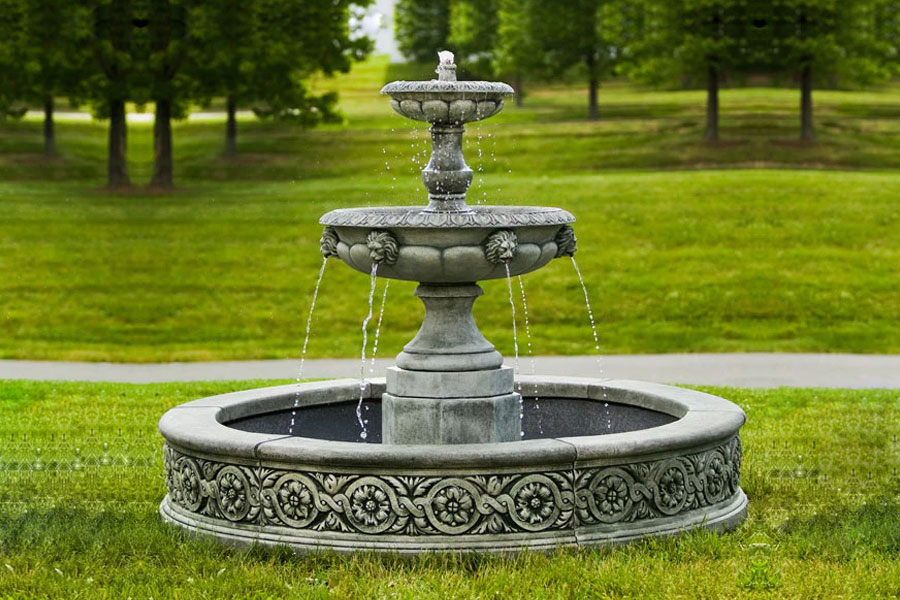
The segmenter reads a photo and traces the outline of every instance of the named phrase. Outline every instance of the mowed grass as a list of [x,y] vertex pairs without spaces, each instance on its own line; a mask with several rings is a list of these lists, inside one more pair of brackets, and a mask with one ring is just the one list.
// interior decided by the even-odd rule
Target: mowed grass
[[[577,216],[578,259],[591,295],[602,353],[698,351],[801,351],[900,352],[900,178],[895,174],[767,170],[557,175],[519,173],[486,175],[481,186],[499,203],[543,203],[567,208]],[[318,216],[334,208],[372,204],[421,202],[415,179],[376,176],[248,185],[201,183],[169,195],[111,195],[67,183],[0,183],[0,322],[0,358],[136,361],[298,357],[320,258]],[[525,277],[532,348],[536,354],[579,354],[595,352],[581,288],[569,260],[561,259]],[[308,356],[358,357],[369,283],[368,277],[332,259],[327,267],[314,320]],[[394,356],[415,333],[424,312],[410,282],[391,281],[378,356]],[[474,309],[481,328],[503,353],[512,355],[511,319],[505,281],[487,281]],[[520,346],[524,349],[523,306],[518,307]]]
[[[796,90],[734,89],[722,91],[722,143],[705,144],[701,140],[703,93],[698,91],[652,92],[613,82],[601,90],[602,120],[584,121],[584,93],[580,87],[531,87],[523,110],[510,106],[494,120],[468,126],[466,154],[477,176],[468,196],[472,203],[550,205],[563,207],[576,214],[580,266],[585,275],[599,325],[599,349],[592,342],[580,286],[564,259],[525,277],[533,352],[540,354],[731,351],[900,352],[900,172],[900,95],[895,88],[868,92],[815,92],[820,138],[813,144],[796,144]],[[238,158],[221,158],[223,122],[180,122],[175,127],[176,192],[163,195],[141,189],[118,195],[103,190],[106,124],[61,121],[58,126],[60,158],[42,159],[39,121],[0,124],[0,358],[148,361],[297,357],[318,266],[319,215],[334,208],[373,205],[420,205],[426,200],[418,172],[428,157],[428,130],[395,114],[378,91],[386,79],[430,76],[401,70],[377,58],[334,80],[316,80],[313,87],[339,89],[346,123],[308,131],[250,120],[240,122]],[[368,288],[367,277],[335,262],[327,270],[309,348],[309,356],[358,356]],[[392,282],[378,355],[395,355],[417,329],[423,312],[408,283]],[[513,349],[505,281],[483,283],[487,294],[476,303],[476,315],[487,336],[508,356]],[[152,152],[152,125],[129,125],[129,165],[136,185],[148,181]]]
[[562,550],[545,555],[526,553],[513,557],[434,555],[413,559],[364,555],[343,558],[331,555],[297,556],[283,550],[236,551],[191,538],[161,523],[156,510],[165,492],[157,420],[167,408],[190,399],[275,382],[247,382],[141,385],[6,381],[0,388],[0,598],[325,598],[823,598],[900,598],[900,408],[896,391],[703,388],[737,402],[749,415],[741,434],[745,450],[742,485],[750,500],[748,520],[736,531],[722,536],[700,533],[610,549]]

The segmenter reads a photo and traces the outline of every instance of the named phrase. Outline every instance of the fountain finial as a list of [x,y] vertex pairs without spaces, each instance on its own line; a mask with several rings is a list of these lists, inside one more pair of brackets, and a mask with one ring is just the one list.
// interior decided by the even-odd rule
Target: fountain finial
[[435,71],[438,75],[438,80],[443,81],[456,81],[456,66],[454,62],[454,52],[443,50],[445,51],[438,51],[439,60],[439,64]]

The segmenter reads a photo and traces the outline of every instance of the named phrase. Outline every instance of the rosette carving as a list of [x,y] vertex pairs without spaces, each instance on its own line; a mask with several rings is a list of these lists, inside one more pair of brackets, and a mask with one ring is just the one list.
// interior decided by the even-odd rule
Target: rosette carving
[[564,225],[557,233],[554,240],[557,245],[556,259],[564,256],[573,256],[577,250],[577,239],[573,228],[568,225]]
[[485,256],[489,262],[498,265],[508,263],[515,257],[518,250],[518,243],[516,235],[512,230],[498,230],[490,235],[485,242]]
[[323,230],[319,243],[320,243],[320,251],[323,257],[327,259],[333,256],[338,256],[337,247],[339,240],[336,230],[333,227],[327,226]]
[[643,521],[664,518],[729,501],[739,490],[740,442],[737,436],[719,446],[700,452],[654,461],[538,473],[407,476],[321,472],[250,467],[217,462],[185,455],[167,446],[165,450],[166,479],[170,501],[181,510],[243,525],[287,527],[292,529],[363,534],[412,535],[489,535],[570,530],[574,527]]
[[367,235],[366,242],[370,257],[375,263],[391,265],[396,263],[399,253],[399,245],[395,236],[387,230],[373,230]]

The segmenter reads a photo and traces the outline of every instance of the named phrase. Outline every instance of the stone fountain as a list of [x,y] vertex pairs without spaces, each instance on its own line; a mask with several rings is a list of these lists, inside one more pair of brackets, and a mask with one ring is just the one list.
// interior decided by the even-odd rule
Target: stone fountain
[[[475,323],[471,308],[482,291],[476,282],[528,273],[577,251],[571,213],[547,207],[467,205],[466,192],[474,177],[461,152],[464,124],[497,114],[513,90],[505,83],[457,81],[453,55],[441,52],[437,80],[389,83],[383,89],[396,113],[431,124],[433,153],[422,174],[429,201],[424,207],[377,207],[334,210],[322,217],[321,252],[369,275],[419,282],[415,293],[425,305],[424,323],[382,379],[317,382],[244,391],[193,401],[170,410],[161,418],[168,494],[159,509],[166,522],[231,543],[286,544],[298,549],[371,550],[407,553],[433,550],[506,551],[614,543],[695,528],[727,529],[745,518],[747,499],[739,485],[741,449],[738,431],[746,418],[740,408],[721,398],[694,391],[643,382],[571,377],[519,377],[519,381]],[[361,443],[355,414],[360,401],[374,423],[366,443]]]

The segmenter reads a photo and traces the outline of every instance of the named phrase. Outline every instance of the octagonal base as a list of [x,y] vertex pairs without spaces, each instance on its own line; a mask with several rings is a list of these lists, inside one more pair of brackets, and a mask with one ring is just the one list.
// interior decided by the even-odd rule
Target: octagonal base
[[382,396],[382,426],[383,444],[456,444],[513,442],[519,439],[521,430],[519,413],[521,399],[519,394],[512,393],[499,396],[466,398],[429,398],[396,396],[386,393]]

